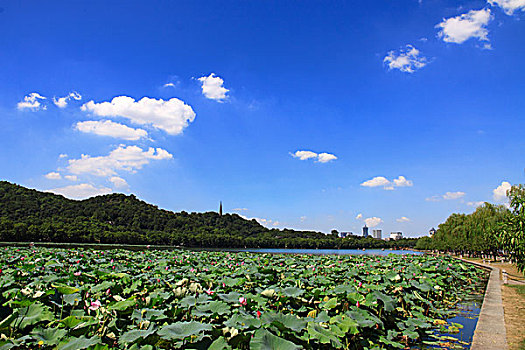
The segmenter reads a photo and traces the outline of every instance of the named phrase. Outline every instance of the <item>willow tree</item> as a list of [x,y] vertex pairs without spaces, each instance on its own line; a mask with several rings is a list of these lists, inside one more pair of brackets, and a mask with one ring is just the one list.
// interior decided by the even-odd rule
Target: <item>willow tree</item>
[[521,272],[525,271],[525,185],[517,185],[512,187],[507,193],[510,203],[511,213],[502,225],[502,229],[499,238],[500,243],[510,256],[512,260],[516,263],[517,267]]

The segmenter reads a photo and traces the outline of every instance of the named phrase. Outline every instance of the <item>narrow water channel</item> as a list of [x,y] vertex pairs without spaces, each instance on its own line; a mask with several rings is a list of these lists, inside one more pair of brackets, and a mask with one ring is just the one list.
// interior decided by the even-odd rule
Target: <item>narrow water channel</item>
[[[419,344],[411,349],[465,349],[470,349],[482,305],[485,291],[488,280],[488,272],[486,278],[481,284],[473,287],[464,297],[462,301],[455,305],[453,309],[449,310],[450,314],[445,320],[448,324],[439,326],[434,330],[433,334],[424,339],[427,344]],[[436,344],[428,344],[431,342]]]

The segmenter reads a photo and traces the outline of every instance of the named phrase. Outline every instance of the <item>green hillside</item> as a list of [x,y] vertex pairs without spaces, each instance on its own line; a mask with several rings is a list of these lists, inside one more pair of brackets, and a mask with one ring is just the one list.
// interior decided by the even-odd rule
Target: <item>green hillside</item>
[[6,242],[22,242],[20,241],[91,243],[179,245],[190,247],[280,247],[340,248],[385,247],[392,245],[413,245],[414,241],[386,242],[356,237],[343,239],[317,232],[269,229],[261,225],[256,220],[247,220],[236,214],[225,214],[221,216],[217,212],[195,213],[180,212],[176,213],[161,209],[138,199],[134,195],[114,194],[99,196],[80,201],[68,199],[62,196],[30,189],[4,181],[0,181],[0,240]]

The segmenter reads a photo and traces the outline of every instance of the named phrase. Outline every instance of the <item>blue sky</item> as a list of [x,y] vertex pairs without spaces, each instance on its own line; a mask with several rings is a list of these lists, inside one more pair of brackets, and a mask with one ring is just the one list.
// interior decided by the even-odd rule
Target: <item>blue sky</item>
[[524,183],[525,140],[525,1],[372,1],[362,2],[326,1],[124,1],[51,1],[0,1],[0,178],[27,186],[79,198],[111,192],[133,193],[143,200],[174,211],[215,211],[222,199],[225,210],[256,219],[268,227],[359,232],[364,222],[385,232],[402,231],[408,236],[419,236],[446,219],[451,212],[471,212],[481,200],[504,204],[503,194],[510,184]]

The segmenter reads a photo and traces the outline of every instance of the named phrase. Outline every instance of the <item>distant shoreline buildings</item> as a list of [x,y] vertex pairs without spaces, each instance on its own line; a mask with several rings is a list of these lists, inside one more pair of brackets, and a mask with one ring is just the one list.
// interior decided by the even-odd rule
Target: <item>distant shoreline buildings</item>
[[[391,232],[388,236],[383,238],[382,229],[373,229],[371,235],[369,235],[369,227],[365,224],[363,228],[362,229],[362,237],[366,238],[370,236],[371,237],[375,239],[383,240],[387,241],[392,240],[399,240],[403,238],[403,233],[399,231],[393,232]],[[345,238],[356,237],[353,232],[348,231],[346,232],[339,232],[339,234],[338,234],[340,238]]]

